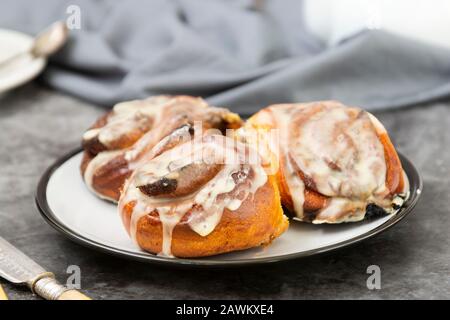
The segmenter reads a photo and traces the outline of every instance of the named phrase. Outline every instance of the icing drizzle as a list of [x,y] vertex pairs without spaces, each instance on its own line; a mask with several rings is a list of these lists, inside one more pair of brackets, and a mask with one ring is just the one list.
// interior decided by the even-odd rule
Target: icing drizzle
[[313,214],[312,223],[337,223],[347,221],[358,221],[364,218],[367,204],[372,203],[381,207],[389,213],[393,212],[393,198],[385,183],[387,170],[383,146],[377,134],[386,133],[383,126],[374,116],[360,109],[347,107],[338,102],[328,101],[315,103],[274,105],[257,114],[257,122],[261,125],[275,126],[279,131],[279,143],[277,150],[271,150],[271,154],[277,154],[277,161],[283,162],[281,169],[291,196],[294,212],[299,220],[311,221],[311,214],[305,215],[304,209],[306,188],[313,190],[327,197],[325,206]]
[[[129,170],[133,170],[149,159],[153,157],[153,147],[159,143],[165,137],[171,134],[176,128],[195,121],[206,124],[213,122],[213,125],[219,123],[223,117],[233,115],[235,121],[240,121],[238,117],[221,108],[209,107],[203,99],[186,96],[157,96],[142,100],[136,100],[124,102],[115,105],[104,126],[86,131],[82,139],[86,141],[97,138],[100,143],[106,147],[106,151],[99,152],[87,166],[84,177],[89,189],[101,197],[114,201],[97,192],[93,185],[95,173],[116,157],[123,157]],[[141,136],[131,147],[115,150],[115,142],[136,132]],[[186,135],[186,132],[180,132],[181,135]]]
[[[172,256],[171,246],[173,230],[183,219],[193,231],[202,236],[206,236],[214,231],[220,220],[225,209],[232,211],[237,210],[249,195],[253,195],[267,180],[267,175],[259,163],[248,163],[249,147],[227,137],[219,135],[205,135],[198,139],[181,144],[165,152],[144,164],[135,171],[126,184],[119,203],[119,212],[123,212],[124,207],[131,202],[135,203],[131,216],[130,227],[130,235],[137,243],[137,227],[140,219],[150,214],[157,214],[162,225],[163,231],[163,241],[161,255]],[[163,179],[177,179],[183,174],[183,170],[192,164],[211,165],[219,165],[220,169],[214,177],[182,196],[173,197],[173,192],[166,195],[150,196],[142,191],[138,186],[151,185]]]

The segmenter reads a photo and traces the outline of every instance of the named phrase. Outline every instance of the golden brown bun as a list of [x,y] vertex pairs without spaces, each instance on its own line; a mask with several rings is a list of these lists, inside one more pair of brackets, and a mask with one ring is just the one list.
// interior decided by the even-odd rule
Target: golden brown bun
[[401,193],[404,187],[403,174],[403,169],[398,155],[387,133],[388,132],[377,132],[380,140],[383,145],[384,149],[385,156],[387,168],[386,179],[386,184],[391,193],[392,194]]
[[[188,96],[157,96],[144,100],[131,101],[119,104],[123,106],[127,103],[135,106],[134,112],[140,108],[154,109],[154,113],[146,116],[141,113],[132,114],[127,118],[119,114],[122,118],[118,117],[118,110],[114,110],[100,117],[87,132],[91,132],[95,129],[103,129],[112,123],[121,124],[110,131],[114,132],[121,131],[113,139],[109,139],[107,144],[101,142],[98,134],[83,138],[84,153],[80,169],[82,175],[89,188],[101,198],[117,202],[122,188],[126,179],[131,175],[133,168],[137,166],[141,159],[150,157],[152,148],[175,131],[186,126],[190,126],[193,134],[193,129],[197,122],[201,124],[202,130],[216,129],[224,133],[227,129],[237,129],[243,124],[239,116],[226,109],[208,106],[202,99]],[[90,164],[108,153],[113,154],[108,159],[97,164],[94,169],[89,171],[89,177],[85,176]],[[180,141],[171,141],[171,145],[164,146],[168,149]],[[126,157],[126,153],[135,155],[131,158]]]
[[[203,237],[193,231],[186,222],[191,212],[187,213],[185,217],[173,230],[171,251],[174,256],[181,257],[201,257],[241,250],[268,244],[274,239],[279,236],[287,229],[289,222],[283,213],[274,177],[270,177],[265,185],[258,189],[253,197],[248,197],[236,211],[225,209],[219,224],[215,228],[213,232]],[[147,215],[138,220],[136,240],[141,248],[152,253],[159,253],[162,249],[162,225],[157,215]],[[129,203],[122,212],[122,219],[127,231],[130,231],[130,217],[135,203]]]
[[[109,200],[118,201],[124,183],[128,177],[132,174],[132,170],[129,166],[129,164],[125,159],[123,153],[115,157],[99,168],[96,173],[92,178],[92,185],[96,193],[104,198]],[[94,156],[87,151],[86,150],[83,154],[82,162],[80,167],[81,173],[84,177],[88,164],[93,160]]]
[[[167,221],[171,219],[179,204],[195,195],[222,170],[223,166],[190,164],[168,173],[163,170],[156,174],[152,169],[161,167],[152,162],[149,171],[143,171],[144,182],[140,181],[139,171],[142,167],[169,150],[175,151],[180,144],[178,130],[183,131],[193,118],[186,122],[186,117],[176,118],[180,110],[168,114],[167,119],[173,120],[172,125],[155,126],[157,139],[150,140],[151,156],[140,157],[139,168],[134,171],[123,153],[115,154],[97,169],[91,180],[93,188],[100,196],[119,201],[119,210],[126,230],[143,250],[156,254],[160,253],[180,257],[203,257],[241,250],[268,244],[286,230],[289,223],[283,212],[281,205],[293,213],[296,197],[302,197],[303,210],[297,217],[304,221],[314,222],[318,215],[328,209],[335,199],[331,197],[342,198],[341,194],[327,193],[323,185],[317,184],[307,166],[301,166],[310,176],[305,175],[295,161],[289,160],[293,155],[287,152],[280,157],[269,156],[270,166],[279,168],[276,172],[269,173],[252,195],[248,197],[234,210],[224,209],[213,230],[203,236],[192,227],[192,218],[204,209],[195,202],[185,207],[182,218],[175,224],[170,237],[170,253],[167,253],[167,234],[162,231],[167,229]],[[376,149],[376,156],[358,157],[362,159],[376,159],[379,170],[376,174],[378,186],[383,186],[382,193],[383,200],[402,192],[404,188],[403,171],[398,155],[384,127],[372,116],[354,107],[349,117],[351,121],[361,116],[365,121],[360,131],[364,133],[370,130],[370,148]],[[133,150],[130,140],[139,145],[139,133],[128,135],[107,147],[92,139],[85,145],[85,151],[81,166],[84,175],[89,164],[106,151],[123,148]],[[343,107],[340,103],[324,101],[312,104],[294,117],[287,117],[288,121],[282,122],[288,128],[286,137],[292,138],[291,133],[309,121],[315,114],[323,111],[322,106]],[[245,125],[245,130],[268,131],[282,127],[273,113],[274,105],[262,110],[250,118]],[[203,129],[213,128],[217,129],[236,128],[240,127],[240,119],[236,120],[235,114],[220,111],[218,119],[204,122]],[[344,221],[357,221],[356,213],[361,207],[344,208],[329,220],[327,216],[318,223],[336,223]],[[290,194],[294,175],[301,178],[302,194]],[[356,198],[353,192],[346,201],[364,203],[363,210],[372,198]],[[338,165],[339,161],[330,160],[327,164],[333,173],[347,167]],[[107,121],[108,115],[97,121],[93,128],[102,127]],[[328,144],[331,150],[324,158],[335,151],[337,142],[333,140]],[[335,123],[333,118],[331,123],[325,116],[325,122],[320,123],[320,128]],[[386,168],[385,186],[379,173]],[[354,179],[366,186],[372,186],[364,179]],[[309,160],[323,157],[311,157],[311,151],[305,152]],[[329,184],[331,174],[321,180]],[[302,135],[295,135],[295,141],[318,141],[297,139]],[[181,152],[180,158],[187,159],[189,155]],[[324,137],[335,137],[339,135],[334,132]],[[200,215],[200,219],[208,220],[208,215]],[[192,98],[182,97],[183,104]],[[311,150],[307,148],[297,148],[293,150]],[[252,141],[246,141],[245,149]],[[296,153],[299,159],[304,155]],[[223,194],[229,197],[233,192]],[[225,139],[220,133],[215,135]],[[124,181],[131,176],[125,186]],[[197,119],[206,119],[201,115]],[[296,208],[302,207],[296,202]],[[343,219],[348,214],[349,220]],[[353,145],[364,146],[359,143]]]
[[[382,125],[372,116],[377,125],[375,127],[377,135],[384,149],[386,164],[386,185],[389,190],[391,195],[401,193],[404,187],[403,174],[403,169],[397,153],[390,139],[388,134]],[[325,207],[329,201],[329,197],[321,194],[314,188],[314,183],[309,181],[298,167],[294,167],[295,171],[301,178],[305,184],[304,197],[304,202],[303,207],[306,213],[310,212],[314,212]],[[250,117],[244,127],[250,130],[259,130],[268,131],[272,129],[277,129],[276,119],[271,111],[269,106]],[[285,165],[285,161],[282,157],[276,160],[279,161],[279,169],[276,173],[277,183],[281,197],[282,204],[291,212],[294,211],[292,197],[282,170]]]

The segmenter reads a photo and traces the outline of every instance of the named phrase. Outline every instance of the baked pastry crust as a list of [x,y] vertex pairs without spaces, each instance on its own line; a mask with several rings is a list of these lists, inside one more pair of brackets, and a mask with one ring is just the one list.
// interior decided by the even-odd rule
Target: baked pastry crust
[[[321,223],[334,223],[356,221],[362,220],[371,208],[380,208],[386,213],[391,213],[406,196],[407,188],[403,171],[399,157],[383,125],[372,115],[358,108],[347,107],[337,101],[321,101],[303,104],[283,104],[269,106],[251,117],[243,128],[238,131],[238,138],[254,145],[256,140],[261,144],[261,137],[271,136],[267,133],[273,129],[281,131],[279,149],[259,146],[264,158],[268,160],[270,168],[276,168],[276,175],[283,206],[298,219],[306,222]],[[303,148],[298,143],[299,139],[308,139],[312,142],[308,146],[315,144],[320,148],[320,143],[330,143],[315,154],[308,155],[307,161],[318,162],[320,157],[329,158],[329,166],[337,166],[329,171],[334,172],[342,172],[342,176],[348,178],[351,171],[356,165],[351,162],[362,161],[354,160],[363,155],[360,150],[362,142],[368,143],[374,148],[379,145],[383,152],[382,156],[378,155],[380,159],[384,156],[385,173],[381,168],[378,173],[371,173],[374,177],[385,176],[385,180],[379,184],[380,189],[385,186],[384,194],[371,198],[372,193],[359,200],[358,196],[339,195],[339,190],[333,195],[320,191],[315,178],[324,174],[315,170],[313,165],[309,166],[309,172],[304,173],[305,159],[298,159],[300,152],[296,153],[296,147]],[[320,121],[324,118],[331,123],[329,128],[324,128],[324,131],[330,129],[334,137],[328,137],[329,131],[323,133],[316,129],[314,135],[304,131],[311,123]],[[332,200],[338,198],[349,201],[347,206],[341,209],[335,209],[335,213],[321,217],[321,213],[331,204]],[[367,141],[353,137],[349,137],[349,131],[357,120],[361,135],[368,135]],[[338,179],[334,176],[328,175],[329,179],[337,180],[339,188],[348,187],[344,178]],[[296,181],[304,186],[298,190],[293,190],[292,184],[296,183],[295,178],[300,179]],[[293,199],[302,198],[301,208],[296,208]],[[335,155],[347,157],[349,152],[353,152],[346,163]],[[345,149],[338,152],[327,152],[327,147]],[[337,140],[341,136],[348,140],[347,145],[342,144]],[[335,119],[330,116],[330,112],[335,112]],[[267,141],[262,142],[267,145],[271,143]],[[334,162],[340,162],[339,166]],[[345,148],[350,149],[347,153]]]
[[[193,231],[187,223],[188,218],[193,212],[189,211],[181,222],[174,228],[172,237],[171,248],[172,255],[178,257],[201,257],[242,250],[263,245],[267,245],[282,234],[288,227],[289,222],[283,212],[278,191],[274,177],[270,177],[267,183],[256,192],[252,198],[248,197],[236,211],[225,209],[223,213],[219,224],[215,227],[214,231],[206,236],[202,236]],[[136,240],[139,247],[146,251],[157,254],[162,252],[163,236],[163,227],[161,221],[157,215],[146,215],[138,221]],[[130,223],[133,206],[133,203],[124,208],[121,214],[126,230],[130,233]]]
[[[122,186],[133,171],[141,162],[149,159],[154,156],[153,149],[159,142],[179,128],[189,126],[187,135],[193,134],[192,127],[200,126],[197,131],[204,131],[216,129],[220,132],[224,132],[228,129],[235,129],[240,127],[242,122],[239,116],[226,109],[209,106],[203,99],[187,96],[157,96],[142,100],[137,100],[119,103],[108,113],[97,120],[91,128],[86,131],[83,137],[83,143],[84,153],[80,169],[85,182],[91,191],[101,198],[115,202],[119,199]],[[187,138],[181,135],[181,139]]]
[[[267,175],[259,163],[240,162],[240,155],[245,155],[249,148],[224,136],[211,135],[203,137],[193,143],[195,150],[188,149],[190,141],[165,151],[135,171],[126,184],[119,202],[119,211],[126,229],[138,246],[147,251],[167,256],[188,257],[198,257],[214,255],[268,244],[275,238],[281,235],[288,228],[288,221],[283,213],[275,177]],[[233,152],[238,152],[239,162],[224,163],[209,165],[211,158],[219,159],[221,155],[229,155]],[[191,160],[191,154],[201,150],[204,162],[199,165],[196,159]],[[220,149],[216,154],[208,153]],[[234,148],[233,143],[240,144]],[[179,161],[183,163],[176,166]]]
[[[367,217],[395,212],[408,196],[408,183],[396,151],[383,125],[371,114],[358,108],[345,106],[337,101],[323,101],[300,104],[282,104],[269,106],[252,116],[243,127],[239,116],[222,108],[209,107],[202,99],[184,96],[158,96],[146,100],[126,102],[118,105],[109,113],[103,116],[85,133],[83,141],[84,155],[81,165],[81,171],[88,187],[100,197],[113,201],[119,201],[119,212],[126,230],[139,247],[149,252],[166,256],[189,257],[201,257],[241,250],[268,244],[288,228],[289,223],[283,212],[282,205],[298,220],[315,223],[335,223],[359,221]],[[213,149],[223,156],[230,153],[236,155],[240,162],[233,163],[198,162],[190,153],[198,149],[207,154]],[[257,161],[252,163],[240,161],[251,152],[255,152]],[[226,129],[239,129],[232,138],[224,136]],[[278,144],[272,141],[272,131],[277,131]]]

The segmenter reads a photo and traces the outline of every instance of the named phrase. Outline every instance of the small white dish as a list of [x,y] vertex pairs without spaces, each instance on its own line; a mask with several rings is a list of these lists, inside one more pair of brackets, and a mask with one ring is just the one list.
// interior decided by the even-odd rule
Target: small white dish
[[41,179],[36,193],[36,203],[42,215],[49,224],[69,238],[86,246],[119,256],[147,262],[183,265],[206,266],[231,266],[274,262],[308,256],[337,249],[366,239],[394,225],[409,213],[417,201],[422,189],[422,181],[417,171],[409,160],[400,154],[403,166],[410,182],[411,194],[409,198],[397,214],[363,222],[333,225],[314,225],[295,221],[291,221],[289,228],[282,236],[274,240],[272,244],[266,247],[262,247],[204,258],[192,259],[185,259],[161,257],[141,251],[130,239],[125,231],[115,205],[100,199],[89,192],[82,179],[79,168],[82,156],[82,152],[78,149],[60,159],[48,169]]
[[[0,93],[2,93],[17,87],[33,79],[43,71],[47,61],[44,57],[36,58],[29,54],[22,55],[11,63],[0,68]],[[33,37],[17,31],[2,29],[0,29],[0,63],[19,53],[25,52],[33,45]]]

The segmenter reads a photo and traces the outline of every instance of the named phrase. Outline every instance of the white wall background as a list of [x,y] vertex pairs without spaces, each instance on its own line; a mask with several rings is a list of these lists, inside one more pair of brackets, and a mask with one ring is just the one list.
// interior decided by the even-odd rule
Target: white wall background
[[311,30],[315,34],[327,44],[331,46],[343,39],[366,28],[373,29],[382,29],[429,43],[450,48],[450,0],[305,0],[305,17],[307,25]]

